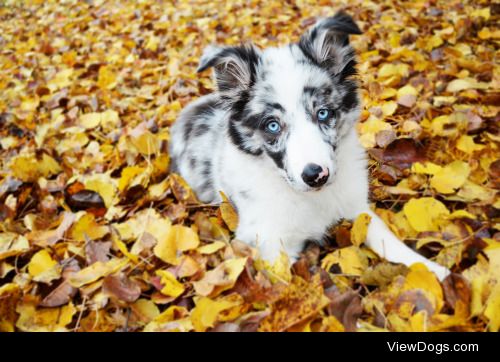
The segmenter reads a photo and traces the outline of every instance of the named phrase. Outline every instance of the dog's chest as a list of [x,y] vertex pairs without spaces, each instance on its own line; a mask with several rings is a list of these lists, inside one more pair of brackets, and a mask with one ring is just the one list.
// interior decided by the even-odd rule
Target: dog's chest
[[345,152],[339,154],[339,168],[334,182],[320,191],[299,192],[290,187],[281,175],[266,163],[266,159],[259,159],[236,151],[229,142],[220,149],[218,167],[215,173],[216,179],[215,184],[231,198],[237,207],[240,218],[240,222],[259,229],[262,224],[268,227],[274,227],[282,233],[292,232],[306,238],[320,237],[328,226],[336,222],[340,219],[350,217],[366,204],[368,186],[365,155],[356,138],[354,129],[345,141],[353,144],[344,148]]

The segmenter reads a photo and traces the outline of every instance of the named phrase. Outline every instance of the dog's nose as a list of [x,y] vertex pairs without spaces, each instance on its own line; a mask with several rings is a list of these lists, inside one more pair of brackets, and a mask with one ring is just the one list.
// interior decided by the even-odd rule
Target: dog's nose
[[310,163],[305,166],[301,176],[304,182],[308,185],[312,187],[319,187],[325,184],[329,176],[329,169],[316,164]]

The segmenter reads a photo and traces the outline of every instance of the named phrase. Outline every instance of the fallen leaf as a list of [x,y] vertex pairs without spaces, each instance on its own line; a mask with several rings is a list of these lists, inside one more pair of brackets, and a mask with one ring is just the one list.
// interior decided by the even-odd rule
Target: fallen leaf
[[61,278],[61,268],[57,261],[54,260],[46,249],[42,249],[34,255],[28,265],[28,269],[29,273],[33,278],[33,280],[40,282],[49,283],[53,280]]
[[409,200],[403,207],[404,214],[413,229],[420,232],[425,231],[439,231],[439,224],[442,219],[450,214],[449,210],[439,201],[433,198],[426,197],[422,198]]

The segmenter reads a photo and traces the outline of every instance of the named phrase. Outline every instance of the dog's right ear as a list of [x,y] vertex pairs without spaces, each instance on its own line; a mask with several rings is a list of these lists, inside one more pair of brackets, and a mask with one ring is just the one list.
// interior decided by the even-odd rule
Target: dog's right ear
[[353,66],[355,62],[354,57],[355,55],[354,50],[349,44],[349,34],[361,34],[361,31],[352,18],[343,12],[339,12],[332,17],[321,19],[302,36],[299,42],[299,47],[308,58],[318,65],[326,70],[333,76],[339,76],[343,78],[353,74],[355,70]]
[[242,90],[248,89],[254,84],[260,61],[260,51],[252,45],[243,45],[235,47],[224,47],[208,46],[204,51],[197,71],[201,72],[213,66],[216,83],[219,92],[224,93],[229,96],[233,93],[237,94]]

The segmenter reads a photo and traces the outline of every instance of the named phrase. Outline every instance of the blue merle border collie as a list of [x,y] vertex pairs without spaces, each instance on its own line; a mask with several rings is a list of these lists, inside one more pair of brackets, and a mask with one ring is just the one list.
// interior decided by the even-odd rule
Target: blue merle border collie
[[355,74],[355,51],[349,43],[349,35],[362,33],[351,17],[341,12],[332,17],[320,20],[305,33],[298,42],[283,47],[261,50],[252,45],[229,47],[207,46],[200,61],[198,72],[213,68],[218,91],[202,97],[187,106],[171,129],[171,153],[175,169],[192,187],[200,200],[208,203],[221,202],[219,190],[224,192],[236,207],[240,218],[235,237],[249,244],[257,246],[263,259],[273,261],[283,248],[292,259],[297,257],[308,240],[322,240],[325,232],[341,219],[353,219],[363,212],[371,215],[366,244],[379,255],[390,261],[408,265],[418,262],[423,263],[442,280],[449,274],[448,269],[423,257],[402,243],[370,209],[368,201],[369,184],[366,154],[357,137],[355,126],[360,114],[360,102]]

